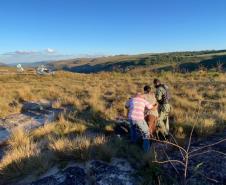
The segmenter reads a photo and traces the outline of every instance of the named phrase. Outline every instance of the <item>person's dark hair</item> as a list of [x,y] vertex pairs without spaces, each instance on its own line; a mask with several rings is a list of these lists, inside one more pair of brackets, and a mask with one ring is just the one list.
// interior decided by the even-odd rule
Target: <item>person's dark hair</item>
[[160,80],[155,78],[153,81],[154,84],[161,84]]
[[144,87],[144,92],[150,93],[151,91],[151,87],[147,85],[145,86]]

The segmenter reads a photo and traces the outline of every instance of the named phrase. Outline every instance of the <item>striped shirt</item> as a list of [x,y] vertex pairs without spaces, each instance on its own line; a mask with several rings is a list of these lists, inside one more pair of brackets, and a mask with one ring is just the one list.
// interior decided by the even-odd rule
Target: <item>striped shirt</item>
[[126,104],[126,106],[129,110],[128,119],[130,120],[139,121],[143,121],[144,119],[145,114],[144,116],[145,107],[147,109],[152,109],[153,107],[153,105],[152,105],[146,100],[141,96],[137,96],[135,97],[134,97],[130,99],[129,100]]

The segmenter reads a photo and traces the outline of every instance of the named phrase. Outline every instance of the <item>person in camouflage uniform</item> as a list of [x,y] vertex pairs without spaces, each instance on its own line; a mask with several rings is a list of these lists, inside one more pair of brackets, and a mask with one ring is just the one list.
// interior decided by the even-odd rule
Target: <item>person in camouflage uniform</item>
[[153,82],[156,89],[156,98],[158,102],[159,106],[159,116],[157,124],[157,134],[159,134],[159,131],[164,137],[168,136],[169,132],[169,115],[171,107],[169,103],[169,94],[167,85],[161,84],[160,80],[156,79],[155,78]]

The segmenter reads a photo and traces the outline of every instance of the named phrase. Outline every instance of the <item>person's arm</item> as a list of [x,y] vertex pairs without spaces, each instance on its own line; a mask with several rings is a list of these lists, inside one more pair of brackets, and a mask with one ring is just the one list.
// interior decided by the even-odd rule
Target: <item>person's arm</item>
[[131,98],[126,102],[125,106],[126,110],[126,117],[129,117],[129,111]]
[[130,103],[131,98],[126,102],[125,107],[127,109],[129,109]]
[[145,100],[145,107],[149,110],[150,110],[155,106],[149,103],[149,102]]

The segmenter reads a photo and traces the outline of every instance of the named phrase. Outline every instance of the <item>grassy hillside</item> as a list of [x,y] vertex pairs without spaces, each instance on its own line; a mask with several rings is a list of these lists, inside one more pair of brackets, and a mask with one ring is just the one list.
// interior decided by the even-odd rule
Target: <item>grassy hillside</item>
[[123,72],[139,67],[145,67],[155,71],[175,71],[182,72],[195,71],[201,68],[211,69],[226,70],[226,50],[221,50],[219,51],[211,51],[189,52],[176,52],[170,53],[152,54],[130,55],[122,55],[105,57],[95,58],[84,58],[68,60],[60,61],[51,63],[48,65],[54,66],[57,70],[61,69],[68,71],[84,73],[89,73],[105,71],[123,71]]
[[[170,87],[170,91],[172,95],[171,103],[173,107],[170,117],[171,132],[178,137],[184,137],[189,133],[193,124],[198,124],[193,134],[197,136],[205,136],[212,133],[224,130],[226,126],[226,73],[201,71],[186,74],[169,72],[161,73],[155,73],[145,69],[137,69],[126,73],[110,72],[106,72],[95,74],[80,74],[61,71],[57,72],[54,76],[43,76],[15,74],[10,74],[0,75],[0,117],[4,117],[10,114],[20,112],[23,101],[37,101],[42,99],[46,99],[54,101],[54,107],[58,107],[69,105],[73,107],[72,112],[64,115],[54,124],[50,124],[36,130],[29,135],[21,131],[15,131],[9,142],[9,149],[0,164],[0,179],[4,182],[11,180],[19,181],[17,180],[27,175],[38,175],[42,174],[55,165],[63,167],[71,160],[78,162],[85,161],[92,159],[99,159],[108,161],[113,157],[122,157],[128,159],[132,164],[141,168],[147,164],[148,158],[144,156],[141,150],[135,146],[129,144],[127,140],[120,140],[115,137],[115,123],[116,117],[126,115],[126,111],[124,107],[125,103],[130,96],[134,95],[135,92],[140,91],[145,84],[152,84],[153,78],[159,78]],[[98,135],[91,138],[86,135],[92,131]]]

